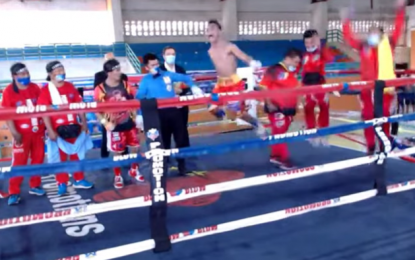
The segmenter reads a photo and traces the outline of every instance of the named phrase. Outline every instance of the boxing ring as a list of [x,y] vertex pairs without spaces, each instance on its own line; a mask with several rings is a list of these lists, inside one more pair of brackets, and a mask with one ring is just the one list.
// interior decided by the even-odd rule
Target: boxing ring
[[[13,210],[14,216],[0,219],[0,227],[4,236],[27,237],[23,234],[38,235],[31,228],[53,234],[54,230],[45,230],[48,226],[58,222],[65,223],[91,215],[111,215],[110,223],[127,232],[128,226],[140,225],[140,242],[131,242],[127,235],[105,247],[112,233],[100,237],[93,250],[69,246],[68,252],[76,252],[71,256],[64,251],[51,254],[55,259],[135,259],[133,254],[141,253],[145,259],[174,259],[174,251],[196,251],[180,259],[194,258],[209,259],[219,256],[214,253],[225,251],[226,258],[232,257],[232,252],[223,249],[228,244],[235,245],[250,258],[254,257],[247,250],[255,251],[248,242],[241,242],[243,236],[258,243],[264,243],[273,248],[264,254],[262,259],[306,259],[341,259],[354,253],[350,251],[322,252],[321,245],[317,251],[306,249],[305,256],[298,252],[305,242],[315,245],[315,241],[301,240],[283,255],[279,255],[278,250],[287,251],[278,245],[288,245],[282,239],[290,239],[290,229],[278,221],[305,214],[337,207],[350,209],[351,205],[364,205],[364,210],[360,208],[355,215],[338,210],[312,217],[308,214],[302,218],[292,218],[299,230],[311,228],[303,223],[308,216],[314,219],[313,225],[320,229],[331,224],[322,220],[329,216],[350,229],[349,221],[355,224],[372,210],[379,214],[373,219],[380,219],[379,215],[390,214],[396,220],[407,220],[410,216],[401,217],[399,208],[414,208],[410,213],[415,212],[414,203],[407,194],[401,199],[402,205],[387,195],[415,189],[415,179],[410,172],[415,169],[415,165],[403,161],[389,160],[415,154],[415,147],[399,151],[388,151],[391,145],[380,126],[384,123],[415,120],[415,113],[383,117],[382,98],[384,88],[415,83],[415,79],[405,78],[385,81],[364,81],[326,84],[291,90],[300,95],[341,91],[358,91],[364,89],[374,89],[375,119],[325,128],[293,131],[260,139],[249,132],[236,136],[221,136],[216,142],[206,138],[202,141],[196,139],[191,148],[164,150],[158,136],[159,124],[156,118],[157,108],[191,105],[203,105],[214,102],[221,104],[225,102],[252,99],[261,100],[274,95],[286,95],[284,91],[268,91],[240,93],[228,93],[224,95],[207,94],[198,96],[187,96],[174,99],[139,101],[126,101],[124,108],[115,103],[85,103],[57,106],[38,106],[33,110],[1,109],[0,115],[1,120],[66,113],[107,111],[112,113],[126,108],[142,108],[148,149],[142,153],[103,159],[90,159],[78,162],[67,162],[30,166],[0,168],[2,180],[14,176],[29,176],[39,174],[51,176],[59,172],[96,171],[115,166],[127,166],[134,162],[146,164],[144,172],[149,183],[145,194],[112,201],[101,196],[97,203],[64,208],[58,211],[40,211],[23,214],[24,210]],[[316,137],[340,134],[363,129],[374,126],[379,141],[383,146],[380,152],[372,156],[362,156],[357,153],[336,148],[305,148],[305,140]],[[168,169],[164,160],[168,157],[177,158],[208,157],[207,161],[212,164],[213,169],[206,170],[211,173],[200,179],[223,175],[218,182],[199,180],[199,185],[178,188],[170,182],[166,185]],[[292,157],[303,154],[298,169],[278,172],[267,163],[266,146],[284,142],[293,143]],[[315,233],[317,241],[326,233],[336,248],[342,235],[352,231],[340,230],[337,237],[329,231]],[[188,218],[182,209],[189,206],[184,202],[198,198],[205,198]],[[244,209],[238,207],[238,217],[231,213],[237,208],[229,200],[239,195],[230,196],[231,192],[244,193],[242,201]],[[211,224],[198,226],[192,218],[202,219],[210,209],[215,213],[208,214]],[[18,252],[4,253],[7,249],[1,248],[0,255],[16,259]],[[254,226],[268,223],[267,231],[254,232]],[[220,244],[209,238],[199,240],[195,238],[222,236]],[[156,258],[148,253],[149,249],[159,253],[166,258]],[[298,194],[305,191],[312,193],[308,198],[299,198]],[[39,248],[27,249],[34,259],[39,256],[34,252]],[[266,203],[267,207],[260,207],[258,215],[250,210]],[[238,167],[231,160],[232,155],[244,166]],[[381,225],[392,227],[391,221],[382,219]],[[397,208],[398,212],[388,212],[384,205]],[[402,176],[396,174],[398,167],[406,167]],[[209,244],[204,249],[190,240]],[[333,162],[327,162],[341,154],[342,159]],[[311,184],[312,178],[319,178],[320,184]],[[217,210],[212,207],[224,202],[228,202]],[[62,243],[72,244],[71,240],[65,236]],[[187,241],[176,246],[169,252],[171,244]],[[403,239],[412,234],[408,232],[399,235]],[[375,224],[367,225],[367,230],[377,228]],[[370,241],[370,234],[358,234]],[[325,196],[318,193],[318,189],[325,189]],[[241,230],[246,228],[251,231],[242,235]],[[250,157],[252,153],[261,154],[258,158]],[[174,228],[169,225],[170,221],[178,223]],[[283,199],[284,205],[273,206]],[[408,227],[415,230],[415,225],[408,223]],[[216,171],[214,167],[220,167],[226,170]],[[346,169],[360,169],[357,173]],[[87,243],[86,237],[78,242]],[[374,241],[379,246],[385,242]],[[55,198],[51,192],[47,198]],[[221,222],[219,215],[227,220]],[[296,200],[286,199],[290,195]],[[188,225],[192,228],[179,229]],[[124,218],[127,211],[129,220]],[[287,258],[291,254],[298,257]],[[278,242],[271,242],[276,237]],[[340,194],[335,189],[342,190]],[[33,205],[38,205],[39,199]]]

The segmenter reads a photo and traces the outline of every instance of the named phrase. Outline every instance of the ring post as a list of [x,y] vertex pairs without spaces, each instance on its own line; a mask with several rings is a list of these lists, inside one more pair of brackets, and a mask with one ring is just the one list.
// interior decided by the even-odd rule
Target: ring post
[[150,185],[152,200],[152,204],[150,207],[150,219],[151,237],[155,242],[155,248],[152,250],[156,253],[165,252],[171,250],[171,243],[166,223],[167,211],[166,177],[167,171],[167,158],[162,149],[164,148],[162,140],[160,135],[161,131],[161,127],[156,99],[140,99],[145,131],[146,142],[149,148],[145,155],[147,159],[150,159],[151,166]]
[[383,99],[384,95],[385,81],[375,81],[374,94],[374,130],[379,142],[380,150],[378,154],[378,160],[374,163],[375,173],[375,181],[374,186],[377,190],[377,196],[387,195],[387,189],[385,177],[385,160],[387,156],[391,149],[391,144],[389,139],[386,135],[383,129],[383,125],[388,121],[383,119]]

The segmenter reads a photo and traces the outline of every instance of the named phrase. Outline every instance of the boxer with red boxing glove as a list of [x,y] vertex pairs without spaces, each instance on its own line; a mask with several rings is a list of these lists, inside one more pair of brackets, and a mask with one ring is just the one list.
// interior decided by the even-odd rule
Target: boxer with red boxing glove
[[[316,30],[306,30],[303,35],[303,40],[307,51],[303,54],[302,75],[302,80],[303,86],[311,85],[326,84],[325,75],[325,64],[335,59],[328,48],[321,46],[321,41]],[[307,129],[312,129],[318,127],[329,127],[329,93],[318,93],[320,94],[306,95],[304,107],[305,121]],[[327,145],[328,143],[326,139],[320,138],[312,140],[312,144],[318,145],[319,144]],[[318,124],[316,126],[316,119],[315,110],[316,104],[319,108],[320,112],[317,120]]]
[[[97,113],[97,117],[105,127],[107,132],[107,147],[109,151],[119,155],[123,153],[128,145],[130,153],[137,153],[140,146],[139,133],[135,123],[136,115],[135,110],[129,111],[127,108],[125,111],[107,114],[101,113]],[[94,99],[98,102],[116,101],[121,102],[135,98],[133,88],[129,85],[127,81],[123,81],[121,77],[121,67],[119,62],[115,59],[110,59],[104,63],[104,70],[108,76],[105,82],[97,86],[94,91]],[[120,189],[124,187],[124,181],[122,176],[120,167],[114,167],[114,186],[116,189]],[[140,182],[144,182],[144,178],[140,173],[138,163],[133,163],[129,171],[129,175],[136,180]]]
[[[301,51],[294,49],[290,49],[285,53],[283,61],[268,68],[259,84],[261,89],[275,90],[276,89],[287,90],[295,88],[299,86],[299,82],[297,79],[297,69],[301,61]],[[297,95],[293,94],[285,94],[280,96],[276,96],[266,100],[264,109],[268,116],[271,126],[272,134],[274,135],[286,133],[296,113],[297,99]],[[290,161],[288,147],[286,143],[272,145],[270,162],[279,165],[280,168],[285,170],[294,168]]]
[[[13,137],[13,145],[12,166],[20,166],[27,165],[30,157],[31,164],[43,164],[45,155],[44,143],[45,127],[41,118],[32,118],[28,119],[10,120],[6,121],[8,127]],[[35,84],[30,81],[30,75],[26,66],[21,63],[15,63],[10,70],[14,81],[6,87],[3,92],[2,103],[2,107],[22,107],[20,106],[32,107],[36,106],[40,92],[40,88]],[[22,176],[17,177],[13,177],[9,179],[9,192],[10,196],[8,200],[8,205],[14,205],[19,203],[20,199],[20,187],[23,180]],[[29,194],[41,196],[46,193],[41,186],[41,176],[31,176],[29,182]]]

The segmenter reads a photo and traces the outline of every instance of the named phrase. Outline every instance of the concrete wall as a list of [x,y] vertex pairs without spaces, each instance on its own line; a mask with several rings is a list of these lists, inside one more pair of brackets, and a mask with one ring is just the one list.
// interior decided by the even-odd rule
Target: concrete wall
[[16,47],[20,46],[34,44],[67,43],[92,43],[101,44],[114,42],[114,33],[111,12],[107,11],[107,5],[106,0],[76,0],[42,1],[28,1],[10,0],[8,1],[0,1],[0,34],[1,36],[0,47],[5,46]]
[[[93,78],[94,74],[99,71],[103,70],[103,64],[104,60],[99,58],[90,58],[88,59],[81,58],[77,59],[64,59],[60,60],[65,67],[67,78],[75,78],[82,77]],[[29,60],[24,62],[30,71],[32,80],[45,80],[47,75],[46,70],[46,64],[51,60]],[[10,74],[9,70],[14,61],[4,61],[0,63],[0,80],[6,80],[10,79]],[[135,70],[129,62],[127,58],[123,57],[116,58],[120,61],[122,67],[122,71],[127,74],[135,74]]]

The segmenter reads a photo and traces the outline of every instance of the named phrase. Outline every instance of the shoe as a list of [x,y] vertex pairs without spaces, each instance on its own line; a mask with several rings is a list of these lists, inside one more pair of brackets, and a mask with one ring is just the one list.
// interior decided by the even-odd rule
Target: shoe
[[120,189],[124,187],[124,182],[122,176],[115,176],[114,181],[114,186],[116,189]]
[[319,147],[321,144],[320,138],[316,137],[317,138],[312,138],[308,139],[309,143],[314,147]]
[[329,142],[328,137],[321,137],[319,141],[320,142],[320,146],[321,145],[324,147],[330,147],[330,143]]
[[5,198],[6,198],[10,195],[8,193],[1,191],[0,192],[0,199]]
[[58,196],[62,196],[67,194],[67,184],[65,183],[60,183],[62,184],[58,184]]
[[40,187],[37,187],[29,189],[29,194],[33,195],[42,196],[46,194],[46,192]]
[[271,163],[276,165],[281,169],[286,170],[290,170],[296,168],[296,167],[292,165],[289,161],[290,160],[283,161],[285,160],[280,160],[279,158],[275,157],[271,157],[270,160]]
[[218,120],[223,120],[225,118],[226,114],[226,113],[223,109],[219,109],[215,111],[214,114],[214,115],[217,119]]
[[130,169],[129,171],[129,175],[133,178],[139,182],[144,182],[145,180],[143,174],[142,176],[138,169]]
[[279,166],[280,169],[287,170],[291,170],[297,168],[288,161],[284,162],[282,162]]
[[16,194],[13,194],[9,196],[8,203],[9,206],[15,205],[19,204],[20,200],[20,195]]
[[84,179],[83,179],[79,181],[75,181],[73,185],[74,188],[79,189],[89,189],[93,187],[93,184],[89,182]]
[[280,165],[283,163],[280,161],[278,157],[271,157],[270,159],[270,163],[274,164],[279,166]]

